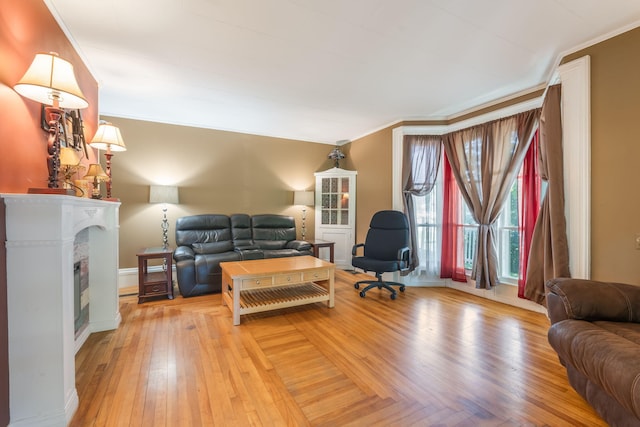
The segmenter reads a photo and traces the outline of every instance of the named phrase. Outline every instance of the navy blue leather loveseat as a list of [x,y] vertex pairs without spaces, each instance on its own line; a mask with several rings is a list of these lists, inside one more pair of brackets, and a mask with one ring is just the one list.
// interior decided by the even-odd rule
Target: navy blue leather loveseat
[[186,297],[221,291],[221,262],[306,255],[312,255],[311,245],[307,242],[296,240],[295,220],[290,216],[270,214],[257,215],[237,214],[230,215],[214,214],[205,214],[177,218],[175,231],[177,247],[173,255],[176,265],[177,281],[179,290],[182,296]]

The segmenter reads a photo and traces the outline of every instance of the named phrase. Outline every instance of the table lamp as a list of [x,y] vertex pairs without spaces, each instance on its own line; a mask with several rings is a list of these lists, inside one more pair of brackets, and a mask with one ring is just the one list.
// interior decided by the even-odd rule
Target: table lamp
[[45,112],[48,125],[48,151],[47,166],[49,174],[47,189],[29,188],[28,193],[73,194],[73,190],[59,189],[58,173],[60,168],[60,160],[59,156],[61,120],[64,116],[64,108],[77,109],[86,108],[88,104],[76,80],[73,67],[69,62],[59,57],[57,53],[38,53],[24,75],[14,87],[14,90],[22,96],[46,105]]
[[301,234],[302,240],[305,240],[306,230],[306,207],[314,205],[314,191],[295,191],[293,204],[298,206],[302,206],[302,221]]
[[166,214],[167,210],[167,204],[179,204],[179,195],[177,186],[159,185],[151,185],[149,195],[149,203],[161,203],[162,205],[163,217],[161,225],[162,231],[162,239],[164,248],[168,247],[168,232],[169,226]]
[[108,177],[100,164],[90,164],[87,173],[84,177],[85,178],[93,179],[92,199],[101,199],[100,182],[104,181],[108,179]]
[[77,151],[68,147],[62,147],[60,150],[60,171],[63,176],[63,188],[73,190],[75,186],[72,181],[72,177],[85,167],[80,164],[80,157]]
[[106,174],[108,178],[106,181],[106,200],[119,200],[117,199],[112,199],[111,193],[112,187],[112,176],[111,165],[112,151],[126,151],[126,147],[120,132],[119,128],[110,123],[105,121],[101,121],[95,135],[90,143],[91,146],[100,150],[106,150],[105,156],[106,160]]

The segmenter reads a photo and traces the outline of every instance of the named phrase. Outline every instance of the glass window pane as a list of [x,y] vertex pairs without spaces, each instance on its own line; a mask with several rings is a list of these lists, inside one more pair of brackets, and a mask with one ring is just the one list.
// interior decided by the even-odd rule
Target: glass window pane
[[347,194],[342,194],[341,197],[341,208],[344,209],[348,209],[349,207],[349,195]]
[[327,178],[322,178],[322,193],[328,193],[330,189],[330,180]]
[[331,185],[330,192],[335,193],[339,192],[338,191],[338,178],[331,178]]
[[518,181],[516,180],[513,185],[509,197],[509,224],[507,225],[513,226],[517,226],[519,221],[518,208]]
[[336,194],[332,194],[328,197],[330,197],[330,208],[335,209],[338,207],[338,195]]
[[344,193],[348,193],[349,191],[349,179],[347,178],[343,178],[342,181],[342,186],[341,191]]
[[341,210],[341,220],[340,224],[345,225],[349,225],[348,211],[343,210],[342,212]]
[[464,244],[464,266],[466,270],[471,270],[473,267],[473,262],[475,255],[478,230],[477,226],[463,226]]
[[325,209],[330,207],[329,204],[330,196],[326,194],[322,194],[322,208],[326,208]]
[[337,224],[337,211],[333,210],[331,211],[330,212],[331,220],[331,224]]
[[509,230],[509,252],[510,260],[509,264],[510,268],[508,273],[510,277],[518,279],[519,273],[519,238],[517,230]]
[[322,224],[329,224],[329,211],[327,210],[322,210]]

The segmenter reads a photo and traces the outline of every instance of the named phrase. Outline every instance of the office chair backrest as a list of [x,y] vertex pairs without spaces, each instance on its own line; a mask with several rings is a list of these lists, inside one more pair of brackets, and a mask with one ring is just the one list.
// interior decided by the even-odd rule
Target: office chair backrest
[[374,214],[371,220],[364,247],[364,256],[380,260],[396,260],[398,255],[398,249],[409,246],[409,226],[407,218],[405,214],[401,212],[392,210],[384,210]]

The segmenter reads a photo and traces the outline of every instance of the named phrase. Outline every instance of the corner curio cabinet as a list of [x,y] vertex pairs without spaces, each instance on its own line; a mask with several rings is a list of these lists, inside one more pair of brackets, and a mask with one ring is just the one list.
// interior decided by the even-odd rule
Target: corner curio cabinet
[[335,243],[335,264],[340,268],[351,269],[351,251],[355,241],[356,178],[357,172],[335,167],[326,171],[315,173],[316,180],[315,221],[315,239],[330,241]]

